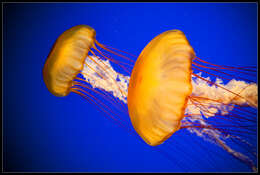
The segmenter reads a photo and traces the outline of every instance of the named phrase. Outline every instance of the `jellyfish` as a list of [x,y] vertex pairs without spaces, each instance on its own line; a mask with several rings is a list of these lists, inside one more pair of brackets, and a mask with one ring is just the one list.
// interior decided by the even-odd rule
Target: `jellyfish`
[[[122,74],[118,73],[112,68],[111,63],[113,63],[119,67],[127,73],[130,73],[129,63],[119,61],[112,58],[111,54],[113,54],[133,62],[131,59],[115,51],[116,50],[129,54],[129,53],[110,47],[100,43],[96,40],[96,31],[91,27],[87,25],[77,25],[67,30],[60,35],[55,42],[45,62],[42,73],[43,75],[43,79],[48,90],[55,96],[60,97],[64,97],[68,95],[72,92],[78,94],[90,102],[93,103],[99,107],[98,109],[104,112],[115,121],[120,124],[114,116],[121,117],[110,109],[112,107],[105,104],[89,92],[87,91],[90,90],[100,96],[112,103],[112,106],[119,108],[116,104],[116,100],[113,99],[110,94],[104,92],[111,92],[113,96],[119,98],[122,102],[126,103],[127,90],[129,81],[129,77]],[[100,89],[103,91],[94,90],[96,89]],[[126,110],[122,112],[126,112]]]
[[[242,109],[243,106],[257,108],[258,102],[257,83],[233,79],[235,77],[224,71],[246,74],[254,73],[254,67],[240,67],[222,66],[210,63],[198,58],[183,32],[179,30],[172,30],[164,32],[151,40],[138,57],[136,62],[129,57],[137,58],[136,56],[100,43],[96,39],[96,31],[88,25],[78,25],[67,30],[59,36],[49,54],[43,68],[43,79],[48,90],[54,95],[60,97],[66,96],[72,91],[95,105],[119,126],[141,139],[150,146],[157,146],[162,144],[181,129],[186,129],[190,132],[218,145],[233,156],[248,165],[256,172],[256,167],[249,157],[233,149],[224,140],[230,138],[244,144],[251,146],[247,141],[239,137],[236,130],[232,130],[233,127],[243,130],[237,122],[249,119],[231,111],[237,108],[246,114],[250,112]],[[216,118],[220,121],[231,120],[236,126],[228,126],[218,125],[217,121],[209,121]],[[127,121],[120,116],[120,111],[129,116],[134,129],[126,127]],[[208,77],[204,77],[201,73],[216,76],[215,82]],[[114,60],[112,55],[122,57],[124,61]],[[221,78],[225,78],[232,77],[225,85]],[[215,74],[216,72],[221,73],[224,77]],[[115,65],[122,71],[115,70]],[[194,73],[195,69],[200,73]],[[103,101],[108,101],[108,105]]]
[[[193,90],[197,91],[202,90],[202,87],[198,87],[192,88],[192,75],[197,77],[206,82],[210,81],[193,73],[192,72],[192,61],[195,56],[194,51],[182,31],[176,30],[172,30],[163,33],[153,39],[144,49],[141,53],[136,62],[131,75],[128,91],[128,108],[132,123],[135,129],[144,140],[150,145],[154,146],[160,144],[175,132],[181,128],[181,121],[185,116],[184,114],[188,104],[188,100],[195,100],[201,103],[213,103],[209,100],[217,101],[221,104],[241,104],[246,103],[253,107],[257,107],[257,88],[256,84],[251,84],[243,91],[243,95],[237,93],[241,90],[238,86],[237,89],[232,91],[218,85],[221,88],[231,94],[226,96],[223,94],[222,98],[214,99],[210,99],[208,93],[202,91],[203,94],[196,96],[197,92],[191,95]],[[200,88],[199,90],[194,88]]]
[[[235,151],[226,144],[220,137],[219,131],[230,136],[226,131],[206,123],[204,118],[209,118],[214,116],[221,112],[222,117],[233,109],[234,105],[243,106],[249,106],[253,108],[257,108],[258,102],[257,87],[257,83],[247,83],[243,81],[232,79],[228,84],[224,85],[221,79],[217,78],[215,83],[207,78],[193,72],[193,68],[203,71],[199,68],[204,65],[195,62],[195,58],[203,63],[203,60],[195,56],[195,53],[183,32],[179,30],[169,30],[155,37],[143,50],[139,56],[132,71],[128,89],[127,103],[130,117],[134,128],[141,138],[148,144],[152,146],[156,146],[161,144],[177,131],[184,128],[190,128],[192,133],[196,127],[202,129],[202,131],[196,130],[197,134],[205,134],[213,140],[233,156],[246,163],[256,172],[256,168],[251,160],[247,157]],[[219,71],[219,69],[235,69],[235,68],[221,66],[214,68],[203,66],[206,68]],[[241,71],[247,69],[242,67],[236,69]]]
[[[44,65],[43,72],[43,78],[46,86],[50,92],[54,95],[58,97],[62,97],[66,96],[71,92],[75,92],[78,87],[74,87],[82,84],[76,80],[84,80],[76,76],[80,74],[87,77],[87,82],[91,82],[94,86],[111,88],[106,90],[114,92],[114,95],[118,97],[123,100],[123,97],[126,96],[125,90],[121,90],[122,88],[127,89],[127,79],[125,81],[121,81],[123,75],[117,73],[110,68],[109,69],[110,64],[108,60],[112,62],[116,63],[121,67],[127,70],[126,68],[117,61],[111,58],[103,53],[98,49],[96,44],[105,50],[115,53],[115,52],[107,48],[103,45],[98,42],[95,38],[96,34],[95,30],[89,26],[85,25],[77,25],[67,30],[59,36],[50,52]],[[95,52],[99,53],[105,60],[101,60]],[[108,80],[106,81],[98,81],[97,77],[103,80]],[[118,53],[117,55],[124,57]],[[93,55],[89,55],[90,52]],[[93,75],[96,78],[92,78]]]

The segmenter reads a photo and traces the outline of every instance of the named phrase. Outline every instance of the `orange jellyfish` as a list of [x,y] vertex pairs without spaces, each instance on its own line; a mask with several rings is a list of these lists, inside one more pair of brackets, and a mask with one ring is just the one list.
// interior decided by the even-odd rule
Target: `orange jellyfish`
[[[94,29],[86,25],[77,25],[67,30],[60,35],[53,46],[44,65],[43,72],[43,78],[46,86],[52,94],[58,97],[62,97],[67,96],[71,91],[78,94],[96,105],[109,116],[113,118],[118,115],[111,110],[110,107],[97,98],[88,91],[89,90],[109,101],[115,107],[119,108],[116,104],[116,100],[111,97],[107,92],[112,92],[114,97],[118,97],[121,101],[126,101],[127,92],[126,91],[129,79],[123,75],[114,71],[111,66],[110,62],[114,63],[127,73],[131,72],[128,63],[118,61],[112,58],[109,54],[113,54],[131,61],[128,57],[116,52],[114,48],[99,43],[96,39],[96,33]],[[100,88],[105,91],[101,92],[94,88]]]
[[[95,45],[96,44],[102,48],[106,50],[111,51],[103,45],[97,42],[95,38],[96,34],[95,30],[89,26],[85,25],[79,25],[69,29],[60,35],[56,41],[45,63],[43,70],[43,77],[45,84],[50,92],[54,95],[60,97],[68,95],[73,85],[73,81],[83,68],[84,64],[89,52],[90,52],[94,55],[97,55],[90,49],[95,49],[99,53],[105,58],[109,59],[110,61],[118,63],[117,61],[111,59],[103,54]],[[100,66],[104,69],[104,64],[102,61]],[[92,61],[98,64],[95,60]],[[91,57],[88,59],[92,59]],[[110,52],[114,53],[113,51]]]
[[[214,125],[205,124],[205,117],[209,118],[215,115],[221,111],[223,116],[233,109],[235,105],[257,107],[257,85],[254,83],[249,83],[233,80],[227,85],[222,85],[220,78],[214,82],[193,72],[193,69],[204,71],[200,68],[208,68],[208,70],[203,72],[210,74],[209,70],[218,71],[225,70],[242,71],[248,69],[244,67],[237,68],[214,65],[204,61],[195,56],[195,52],[189,43],[183,32],[176,30],[171,30],[163,33],[154,38],[143,50],[139,56],[132,71],[128,89],[127,104],[131,121],[136,131],[146,143],[152,146],[160,145],[172,135],[180,129],[187,128],[200,128],[207,132],[218,144],[235,157],[249,165],[254,171],[256,169],[252,162],[247,157],[236,152],[220,139],[217,131],[225,133],[224,129],[222,130]],[[207,67],[201,63],[208,63]],[[210,133],[209,130],[214,130],[214,133]],[[198,64],[195,60],[202,61]],[[209,67],[213,65],[218,67]],[[233,118],[229,116],[227,119]],[[235,119],[239,120],[239,116]]]

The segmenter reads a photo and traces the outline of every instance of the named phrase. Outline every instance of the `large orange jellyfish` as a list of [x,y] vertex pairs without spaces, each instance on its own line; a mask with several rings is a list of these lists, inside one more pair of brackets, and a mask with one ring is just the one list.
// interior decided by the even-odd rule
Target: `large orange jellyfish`
[[[79,25],[69,29],[60,35],[56,41],[45,63],[43,70],[43,79],[48,89],[53,95],[61,97],[66,96],[71,92],[76,93],[83,97],[90,102],[96,105],[118,124],[124,128],[126,128],[119,114],[112,109],[114,107],[118,110],[122,111],[129,115],[133,126],[140,137],[149,145],[153,146],[160,145],[178,130],[186,128],[191,132],[195,132],[198,136],[205,135],[210,138],[233,156],[249,165],[255,172],[256,168],[254,164],[247,156],[235,151],[224,142],[222,134],[236,140],[237,138],[240,143],[245,142],[239,138],[237,130],[232,130],[232,127],[240,129],[239,133],[243,133],[244,127],[236,123],[237,121],[252,120],[242,116],[250,112],[239,107],[247,106],[257,108],[258,102],[257,86],[256,83],[247,83],[243,81],[233,80],[234,76],[224,71],[246,74],[250,74],[253,70],[249,67],[242,67],[220,66],[205,61],[195,56],[195,52],[189,43],[183,32],[176,30],[167,31],[154,38],[143,50],[135,63],[123,54],[130,54],[97,42],[95,30],[87,25]],[[230,120],[234,125],[224,126],[217,123],[209,123],[211,118],[218,118],[220,121],[225,120]],[[120,67],[125,73],[130,74],[132,66],[134,66],[130,77],[114,70],[110,63],[114,63]],[[229,83],[225,85],[219,78],[225,78],[219,75],[215,75],[216,72],[231,77]],[[215,82],[211,81],[208,77],[204,77],[200,73],[204,73],[218,77]],[[131,63],[115,60],[108,54],[112,54],[123,58]],[[233,108],[238,108],[243,114],[232,114]],[[107,101],[112,105],[106,105],[103,101],[98,99],[95,94]],[[135,134],[130,128],[127,131]],[[201,71],[197,75],[194,70]],[[94,95],[88,91],[94,92]],[[128,108],[124,105],[127,104]]]
[[[153,39],[144,49],[136,62],[130,79],[128,91],[128,107],[130,116],[134,127],[141,137],[150,145],[159,145],[181,127],[181,120],[186,116],[184,115],[188,100],[191,96],[192,92],[192,83],[191,78],[192,74],[192,61],[195,56],[194,50],[190,45],[182,31],[176,30],[172,30],[163,33]],[[257,108],[257,96],[248,96],[258,92],[255,85],[253,91],[253,92],[245,97],[232,92],[234,95],[239,96],[252,106]],[[230,101],[230,103],[239,103],[240,98],[237,100]]]
[[[201,116],[203,115],[207,118],[214,116],[221,111],[223,116],[233,109],[235,105],[257,107],[258,102],[257,87],[256,83],[246,83],[242,81],[231,80],[228,85],[222,85],[220,78],[215,83],[206,78],[202,77],[201,74],[197,74],[193,73],[193,68],[202,71],[200,68],[206,68],[218,71],[227,75],[230,75],[219,70],[224,69],[238,71],[248,70],[244,67],[238,68],[221,66],[215,67],[209,67],[195,62],[195,59],[208,64],[218,66],[204,61],[195,56],[195,53],[182,31],[177,30],[171,30],[163,33],[154,38],[143,50],[139,56],[136,62],[131,75],[128,91],[127,101],[130,118],[134,127],[137,132],[146,143],[152,146],[160,145],[174,133],[182,128],[201,128],[208,129],[225,132],[226,131],[205,123]],[[247,157],[236,152],[228,146],[221,140],[216,132],[210,134],[207,130],[209,136],[210,136],[223,148],[237,158],[248,164],[253,170],[257,169]],[[193,125],[197,119],[198,125]],[[208,71],[203,72],[210,74]],[[239,120],[238,116],[236,119]]]

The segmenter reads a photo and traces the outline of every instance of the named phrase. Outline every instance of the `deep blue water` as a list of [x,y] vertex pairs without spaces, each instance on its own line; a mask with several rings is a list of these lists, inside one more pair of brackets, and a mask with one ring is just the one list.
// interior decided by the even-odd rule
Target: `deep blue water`
[[[68,172],[181,172],[185,171],[194,172],[203,172],[207,171],[220,172],[226,171],[231,172],[251,171],[248,166],[235,159],[220,148],[194,135],[181,131],[162,147],[163,153],[147,145],[139,138],[131,135],[106,118],[103,113],[98,111],[95,105],[89,103],[78,95],[73,93],[63,98],[54,97],[47,89],[42,79],[42,68],[52,46],[58,36],[67,29],[79,24],[85,24],[94,28],[97,34],[96,38],[100,42],[119,49],[138,55],[150,40],[162,32],[173,29],[178,29],[183,31],[196,52],[197,56],[213,63],[237,66],[257,66],[257,3],[73,3],[6,3],[4,7],[3,87],[4,167],[4,171]],[[171,161],[164,155],[166,151],[171,157]]]

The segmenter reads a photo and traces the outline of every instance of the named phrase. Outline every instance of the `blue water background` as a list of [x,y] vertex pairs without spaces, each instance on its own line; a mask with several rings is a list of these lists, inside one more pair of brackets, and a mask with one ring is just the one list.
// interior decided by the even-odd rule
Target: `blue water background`
[[72,93],[66,97],[62,98],[55,97],[47,90],[42,77],[42,68],[53,44],[58,36],[67,29],[79,24],[87,24],[96,30],[98,42],[138,55],[150,40],[162,32],[173,29],[178,29],[183,31],[194,49],[198,57],[217,64],[239,66],[257,66],[257,3],[251,3],[23,3],[9,3],[4,5],[3,62],[3,91],[4,171],[69,172],[179,172],[187,171],[192,172],[222,172],[226,171],[231,172],[251,171],[247,166],[234,158],[220,148],[192,134],[179,133],[177,142],[172,141],[172,148],[162,148],[174,158],[169,159],[155,149],[147,145],[139,138],[131,135],[106,118],[103,113],[98,111],[95,105],[89,103],[76,94]]

